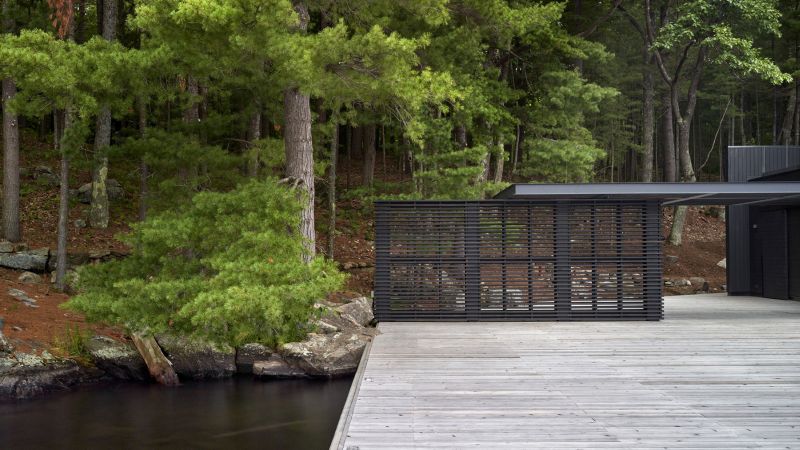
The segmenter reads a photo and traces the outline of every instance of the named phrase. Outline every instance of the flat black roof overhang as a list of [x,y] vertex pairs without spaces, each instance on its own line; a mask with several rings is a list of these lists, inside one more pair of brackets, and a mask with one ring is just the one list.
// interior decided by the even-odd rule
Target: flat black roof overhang
[[501,199],[563,200],[659,200],[664,205],[719,205],[752,204],[775,205],[800,204],[800,182],[756,182],[742,183],[720,182],[698,182],[694,183],[599,183],[577,184],[515,184],[497,194],[494,198]]

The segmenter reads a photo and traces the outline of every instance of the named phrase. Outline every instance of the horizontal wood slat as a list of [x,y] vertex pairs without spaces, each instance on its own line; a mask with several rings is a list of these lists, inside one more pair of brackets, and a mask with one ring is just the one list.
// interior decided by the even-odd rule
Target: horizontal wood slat
[[662,318],[660,208],[658,201],[593,201],[555,202],[524,200],[490,200],[466,202],[397,201],[376,202],[376,245],[375,314],[379,321],[441,320],[493,321],[502,320],[658,320]]

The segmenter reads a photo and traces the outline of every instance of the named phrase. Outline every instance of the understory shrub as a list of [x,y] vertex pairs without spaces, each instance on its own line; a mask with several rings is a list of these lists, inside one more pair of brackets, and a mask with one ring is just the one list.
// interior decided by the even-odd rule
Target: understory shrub
[[204,192],[196,194],[185,208],[160,213],[135,226],[122,240],[133,247],[133,254],[125,259],[80,268],[79,294],[66,303],[67,308],[84,313],[89,320],[122,325],[132,330],[156,333],[167,331],[200,337],[211,341],[236,345],[247,342],[258,342],[273,345],[302,338],[307,331],[305,325],[313,313],[313,302],[342,287],[345,276],[330,262],[318,256],[306,265],[302,260],[304,248],[299,226],[301,205],[295,192],[270,179],[263,181],[250,181],[229,192]]

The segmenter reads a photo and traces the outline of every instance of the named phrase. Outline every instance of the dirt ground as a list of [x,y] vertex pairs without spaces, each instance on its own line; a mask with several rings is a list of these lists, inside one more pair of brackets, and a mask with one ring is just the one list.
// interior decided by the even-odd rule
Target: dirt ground
[[[82,315],[67,310],[60,307],[69,297],[53,288],[47,277],[41,283],[29,285],[18,282],[20,271],[0,268],[0,316],[4,322],[3,333],[19,351],[34,351],[50,349],[68,338],[68,333],[81,330],[85,333],[100,334],[119,339],[124,338],[121,330],[106,326],[86,323]],[[21,290],[27,293],[29,297],[36,301],[37,308],[29,307],[7,293],[11,288]]]
[[[725,257],[726,247],[725,223],[722,219],[708,214],[709,207],[691,207],[687,216],[682,245],[678,247],[672,246],[665,242],[663,249],[664,258],[664,279],[677,279],[693,277],[702,277],[709,283],[709,292],[720,292],[726,281],[726,270],[716,264]],[[700,286],[688,287],[665,287],[665,294],[686,294],[693,293],[698,290]],[[663,235],[666,241],[672,222],[672,208],[664,208]],[[665,256],[677,256],[677,262],[670,262]]]

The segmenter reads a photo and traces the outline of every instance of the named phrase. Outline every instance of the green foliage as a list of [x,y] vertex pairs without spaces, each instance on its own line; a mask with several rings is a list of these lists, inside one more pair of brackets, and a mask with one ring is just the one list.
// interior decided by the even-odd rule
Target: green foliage
[[55,336],[53,340],[53,351],[59,356],[66,358],[73,358],[87,364],[92,360],[86,344],[92,336],[90,330],[81,328],[77,326],[68,326],[61,335]]
[[302,338],[307,330],[305,325],[311,316],[313,303],[341,286],[345,277],[330,263],[319,256],[307,265],[302,262],[303,244],[300,236],[290,231],[298,228],[300,207],[296,194],[272,180],[251,181],[227,193],[205,192],[195,195],[189,205],[176,211],[162,212],[133,227],[134,231],[123,239],[134,247],[134,253],[126,259],[82,268],[80,275],[80,294],[69,301],[66,307],[86,314],[87,318],[122,325],[130,329],[156,332],[173,331],[231,344],[258,342],[270,345]]
[[552,140],[540,138],[526,139],[525,144],[530,158],[522,169],[520,174],[533,181],[541,181],[558,183],[587,182],[591,179],[595,162],[606,154],[603,150],[581,142],[565,140]]

